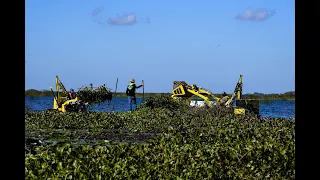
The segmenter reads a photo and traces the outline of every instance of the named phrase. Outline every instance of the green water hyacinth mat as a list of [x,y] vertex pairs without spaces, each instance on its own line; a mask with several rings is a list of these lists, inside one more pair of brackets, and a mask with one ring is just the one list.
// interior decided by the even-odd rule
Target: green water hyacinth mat
[[26,134],[25,179],[295,179],[295,119],[267,118],[258,118],[254,116],[236,116],[231,113],[219,113],[209,108],[194,108],[170,106],[166,108],[157,107],[151,108],[147,106],[139,108],[137,111],[121,113],[102,113],[98,112],[86,113],[63,113],[46,111],[42,112],[25,112]]
[[77,94],[77,97],[82,101],[86,102],[90,104],[98,104],[103,102],[107,100],[110,101],[112,100],[112,94],[109,88],[107,88],[105,84],[100,86],[96,88],[93,87],[91,83],[89,86],[84,86],[79,89],[76,94]]

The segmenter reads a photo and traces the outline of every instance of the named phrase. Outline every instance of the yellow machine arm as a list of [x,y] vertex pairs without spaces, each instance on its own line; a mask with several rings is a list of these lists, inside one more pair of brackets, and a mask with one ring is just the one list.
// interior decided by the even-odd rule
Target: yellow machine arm
[[[182,97],[186,98],[187,102],[190,102],[192,96],[197,96],[201,98],[206,102],[207,102],[210,107],[211,105],[211,100],[215,100],[216,102],[220,102],[220,98],[219,98],[215,96],[208,90],[206,90],[202,88],[200,88],[195,85],[190,85],[188,84],[184,81],[174,81],[174,86],[172,92],[172,97],[175,98]],[[237,95],[238,100],[239,99],[241,99],[242,93],[242,75],[240,75],[240,77],[233,93],[226,103],[224,104],[226,107],[230,107]]]
[[56,86],[56,90],[57,96],[56,94],[57,98],[56,96],[57,101],[57,105],[59,106],[61,105],[63,100],[66,100],[64,99],[63,99],[60,93],[61,93],[61,89],[63,93],[68,94],[68,93],[64,86],[57,75],[56,76],[56,83],[55,81]]
[[233,93],[231,96],[231,98],[224,104],[228,107],[230,107],[230,104],[232,104],[234,99],[235,99],[236,95],[237,97],[237,98],[239,101],[242,97],[242,75],[240,75],[240,77]]
[[63,90],[63,91],[66,95],[68,93],[64,86],[60,80],[58,76],[56,76],[56,89],[58,93],[60,90],[60,89]]
[[[67,97],[64,97],[60,94],[62,89],[62,91],[63,93],[68,94],[68,93],[64,86],[60,80],[58,76],[56,76],[56,93],[57,93],[54,98],[54,102],[53,109],[56,109],[60,111],[65,112],[67,111],[67,107],[69,104],[76,103],[80,102],[77,96],[75,99],[67,100]],[[53,93],[52,88],[50,88],[50,89]]]
[[174,81],[174,88],[172,91],[172,98],[180,98],[178,97],[186,98],[187,102],[190,102],[192,96],[197,96],[201,98],[206,102],[207,102],[209,106],[211,106],[211,102],[209,102],[213,99],[219,102],[220,98],[216,97],[208,90],[201,88],[200,88],[195,85],[190,85],[188,84],[184,81]]
[[[191,98],[194,95],[199,97],[203,99],[210,106],[214,105],[210,102],[213,98],[216,102],[221,102],[219,98],[214,96],[209,90],[204,90],[206,89],[199,88],[195,85],[188,85],[186,82],[182,81],[174,81],[174,86],[172,92],[172,98],[186,98],[188,104],[190,104]],[[245,114],[247,109],[248,110],[252,112],[253,112],[257,115],[259,115],[259,100],[249,99],[242,99],[242,75],[240,75],[240,77],[234,90],[234,91],[231,96],[223,105],[227,107],[233,106],[233,103],[236,98],[236,105],[234,108],[234,113],[237,114]]]

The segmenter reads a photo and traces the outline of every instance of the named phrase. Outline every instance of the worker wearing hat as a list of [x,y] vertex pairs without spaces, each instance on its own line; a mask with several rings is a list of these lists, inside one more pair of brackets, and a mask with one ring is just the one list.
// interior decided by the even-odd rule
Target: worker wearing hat
[[76,92],[75,94],[74,89],[71,88],[69,92],[68,91],[67,99],[69,100],[77,98],[76,97]]
[[136,86],[135,81],[133,78],[130,80],[130,84],[127,86],[126,93],[128,97],[129,105],[130,112],[131,110],[132,112],[133,106],[134,105],[136,105],[136,89],[137,89],[143,86],[143,84],[142,84],[138,86]]

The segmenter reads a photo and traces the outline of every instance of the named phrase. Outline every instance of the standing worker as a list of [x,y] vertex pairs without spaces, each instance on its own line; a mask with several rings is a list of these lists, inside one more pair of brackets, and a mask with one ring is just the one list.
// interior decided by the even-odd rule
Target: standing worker
[[136,107],[136,89],[137,89],[143,86],[145,84],[142,84],[138,86],[136,86],[135,81],[136,80],[132,79],[130,80],[130,84],[127,86],[126,93],[128,97],[130,111],[132,111],[132,105],[134,104]]

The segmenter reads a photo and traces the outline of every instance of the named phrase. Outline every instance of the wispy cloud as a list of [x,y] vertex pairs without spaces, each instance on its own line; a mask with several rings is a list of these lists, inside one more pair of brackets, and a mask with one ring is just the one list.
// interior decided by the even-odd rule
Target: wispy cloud
[[113,25],[128,25],[135,24],[137,22],[137,18],[135,14],[133,13],[128,13],[130,14],[114,17],[110,17],[107,21],[108,24]]
[[272,11],[265,9],[267,8],[263,8],[261,9],[254,10],[250,9],[246,9],[244,13],[236,15],[236,17],[235,18],[239,20],[246,20],[257,21],[261,21],[265,20],[270,17],[274,15],[275,14],[275,10],[270,10]]
[[105,7],[101,6],[96,8],[90,13],[92,15],[90,16],[94,16],[93,17],[98,15],[105,9],[103,8]]
[[94,10],[90,12],[91,19],[95,22],[99,24],[106,25],[130,25],[138,23],[150,23],[150,18],[148,17],[142,17],[138,18],[135,13],[131,12],[132,13],[125,13],[121,15],[111,16],[106,14],[106,11],[105,11],[103,6],[101,6],[94,9]]

